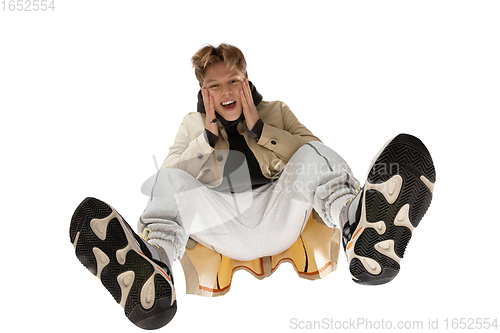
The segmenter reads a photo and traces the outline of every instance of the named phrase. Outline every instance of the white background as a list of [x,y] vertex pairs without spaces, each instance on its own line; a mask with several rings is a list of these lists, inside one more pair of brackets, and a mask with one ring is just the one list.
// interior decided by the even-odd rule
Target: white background
[[213,299],[185,294],[183,273],[180,263],[173,264],[179,303],[177,315],[163,331],[280,332],[291,331],[290,318],[304,321],[366,318],[373,321],[428,320],[438,318],[442,329],[445,318],[498,317],[498,201],[498,118],[493,118],[500,110],[500,4],[496,1],[171,1],[55,1],[55,12],[0,12],[0,65],[2,248],[2,325],[28,331],[65,329],[73,332],[138,331],[99,282],[77,261],[68,235],[69,221],[76,206],[89,195],[111,203],[134,227],[148,200],[140,191],[141,183],[156,171],[152,156],[163,162],[184,115],[196,110],[198,86],[189,59],[203,44],[227,42],[238,46],[246,55],[249,76],[266,100],[281,100],[287,103],[303,124],[346,159],[362,182],[372,158],[387,140],[401,132],[415,134],[425,142],[435,161],[437,180],[433,202],[409,244],[399,276],[389,284],[376,287],[359,286],[351,281],[343,252],[336,272],[319,281],[300,280],[290,264],[283,264],[273,276],[261,281],[244,272],[236,272],[230,293]]

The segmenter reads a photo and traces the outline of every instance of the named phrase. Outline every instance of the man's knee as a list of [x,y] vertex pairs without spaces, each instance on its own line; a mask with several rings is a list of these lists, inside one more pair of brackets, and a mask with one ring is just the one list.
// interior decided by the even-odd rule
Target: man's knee
[[288,169],[293,169],[294,173],[298,175],[303,174],[308,174],[321,172],[330,170],[329,166],[330,164],[328,159],[319,152],[325,147],[321,142],[317,141],[313,141],[307,143],[300,147],[292,157],[287,165]]
[[157,173],[152,186],[151,191],[151,195],[155,197],[163,197],[178,193],[188,184],[194,185],[198,184],[202,185],[195,178],[185,171],[180,169],[170,168],[166,168],[161,170]]

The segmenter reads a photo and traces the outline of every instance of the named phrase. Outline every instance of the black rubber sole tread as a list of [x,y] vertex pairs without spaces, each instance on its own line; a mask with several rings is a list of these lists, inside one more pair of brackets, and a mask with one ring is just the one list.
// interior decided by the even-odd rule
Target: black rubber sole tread
[[404,205],[409,204],[409,219],[413,227],[417,227],[432,201],[432,192],[420,178],[423,174],[430,182],[434,183],[436,179],[435,171],[432,159],[426,147],[418,138],[405,134],[401,134],[392,140],[385,148],[378,157],[369,173],[367,181],[372,184],[377,184],[385,182],[397,174],[404,180],[398,197],[394,203],[389,204],[381,193],[376,190],[365,190],[366,220],[371,223],[384,221],[386,226],[385,234],[379,235],[374,229],[366,228],[358,237],[354,249],[356,255],[373,259],[379,263],[382,269],[379,275],[373,275],[367,272],[360,260],[353,258],[350,263],[351,274],[358,279],[353,281],[363,284],[379,284],[388,282],[396,276],[400,269],[400,265],[394,260],[381,253],[375,249],[375,244],[387,240],[394,240],[394,251],[398,257],[403,258],[408,244],[412,236],[411,230],[406,227],[393,225],[398,213]]
[[106,217],[110,215],[112,211],[111,207],[105,203],[99,200],[92,198],[85,198],[80,204],[75,211],[73,215],[71,220],[69,233],[71,243],[75,243],[74,242],[76,235],[81,229],[84,224],[88,223],[91,219],[96,218],[101,219]]
[[156,299],[155,303],[151,309],[146,310],[139,304],[137,304],[131,308],[127,315],[129,319],[138,326],[142,328],[147,329],[162,327],[168,323],[175,316],[177,305],[175,300],[172,306],[170,305],[171,301],[171,290],[170,285],[166,282],[164,278],[157,274],[155,276],[154,282],[156,294]]
[[400,134],[392,140],[385,148],[378,157],[368,175],[368,181],[373,184],[384,182],[397,173],[398,168],[408,165],[412,165],[422,172],[430,181],[434,183],[436,179],[434,165],[430,154],[421,140],[413,136],[406,134]]
[[[95,198],[86,198],[78,207],[73,215],[70,226],[70,239],[73,244],[78,234],[76,243],[75,252],[78,259],[93,275],[97,275],[97,264],[93,249],[98,247],[109,259],[109,263],[101,270],[100,279],[105,288],[109,291],[117,303],[121,303],[122,291],[117,279],[120,274],[130,271],[134,271],[134,280],[127,296],[124,308],[125,315],[136,325],[144,329],[157,329],[167,324],[174,317],[177,306],[175,300],[171,307],[172,288],[163,275],[158,273],[152,263],[142,255],[133,250],[128,250],[123,266],[119,263],[116,257],[116,251],[123,249],[129,245],[124,228],[131,230],[128,224],[122,225],[117,218],[112,218],[107,225],[105,240],[101,240],[91,229],[90,224],[93,218],[102,219],[107,217],[113,212],[112,208],[105,203]],[[151,308],[146,309],[140,304],[141,290],[154,273],[155,301]]]
[[399,265],[397,269],[395,269],[386,267],[382,269],[381,273],[374,279],[372,274],[368,273],[359,259],[355,258],[351,260],[350,267],[351,274],[355,275],[359,279],[356,281],[358,284],[369,285],[379,285],[384,284],[390,281],[397,275],[399,271]]

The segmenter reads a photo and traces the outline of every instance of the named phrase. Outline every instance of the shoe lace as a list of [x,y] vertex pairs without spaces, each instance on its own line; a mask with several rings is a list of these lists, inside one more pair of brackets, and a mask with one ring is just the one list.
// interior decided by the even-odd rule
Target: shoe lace
[[[355,199],[356,196],[354,196],[350,198],[345,202],[344,207],[348,205],[348,203]],[[358,192],[360,192],[362,188],[358,185],[358,188],[356,190],[356,195],[360,193]]]
[[159,245],[150,242],[149,239],[152,233],[152,230],[149,228],[145,228],[143,232],[138,234],[140,235],[139,236],[145,241],[149,243],[149,244],[158,248],[160,248]]

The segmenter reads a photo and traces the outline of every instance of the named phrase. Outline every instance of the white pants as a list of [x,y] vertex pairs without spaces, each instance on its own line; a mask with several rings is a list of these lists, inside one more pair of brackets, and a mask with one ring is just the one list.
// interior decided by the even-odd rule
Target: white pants
[[148,228],[152,230],[150,241],[162,246],[171,260],[182,258],[189,237],[209,248],[230,258],[245,261],[281,253],[290,247],[299,237],[313,208],[328,226],[337,227],[340,210],[346,200],[354,196],[359,185],[345,161],[336,152],[319,142],[315,141],[304,145],[292,156],[278,180],[254,190],[250,189],[241,193],[221,192],[208,188],[185,171],[178,169],[164,169],[159,172],[148,204],[138,223],[139,233]]

